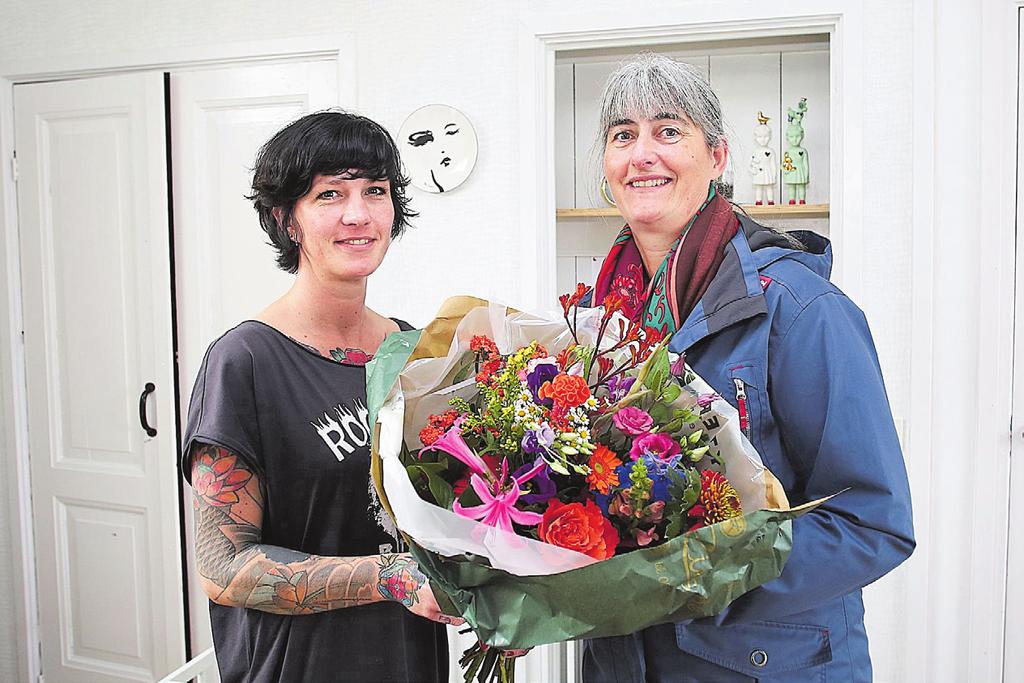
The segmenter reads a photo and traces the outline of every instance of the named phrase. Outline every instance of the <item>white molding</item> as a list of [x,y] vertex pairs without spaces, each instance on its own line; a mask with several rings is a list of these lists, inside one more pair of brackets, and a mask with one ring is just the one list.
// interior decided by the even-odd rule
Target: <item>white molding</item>
[[344,32],[298,39],[259,41],[74,56],[23,61],[0,62],[0,236],[4,257],[0,264],[0,380],[5,381],[0,391],[0,448],[6,456],[3,468],[11,518],[15,620],[19,681],[37,681],[40,673],[38,605],[31,509],[25,371],[22,335],[20,248],[15,184],[10,161],[14,151],[13,85],[23,82],[64,80],[129,72],[186,70],[225,67],[233,64],[316,59],[336,59],[338,64],[339,103],[354,110],[358,105],[356,50],[348,48],[356,44],[355,34]]
[[16,82],[60,80],[112,74],[129,71],[165,71],[173,69],[217,68],[233,64],[266,61],[293,61],[321,57],[330,58],[348,56],[345,46],[354,44],[355,34],[344,32],[299,38],[225,43],[220,45],[204,45],[106,53],[95,53],[18,61],[0,62],[0,77]]
[[1017,150],[1010,142],[1017,138],[1017,37],[1020,0],[981,3],[981,97],[985,109],[979,120],[981,164],[978,240],[984,246],[979,253],[977,438],[973,513],[976,521],[972,542],[969,586],[979,588],[971,594],[968,634],[968,680],[1000,680],[1003,667],[1006,598],[1010,479],[1010,425],[1012,414],[1012,373],[1007,371],[1013,364],[1013,331]]
[[[862,258],[860,232],[862,223],[863,167],[861,136],[862,107],[843,105],[862,102],[861,50],[862,42],[862,10],[860,1],[776,2],[685,4],[686,22],[652,25],[649,18],[634,19],[617,12],[580,13],[540,12],[525,14],[520,26],[519,55],[520,99],[520,139],[533,142],[520,148],[520,168],[533,170],[533,184],[522,189],[520,207],[522,250],[519,304],[538,311],[555,298],[555,211],[553,136],[553,72],[556,51],[665,44],[681,45],[688,42],[788,35],[830,34],[832,91],[830,119],[840,124],[833,127],[830,181],[831,211],[830,234],[839,256],[832,278],[855,298],[859,293]],[[664,14],[671,15],[669,2]]]
[[[1005,368],[1013,367],[1006,404],[1009,412],[1006,452],[1009,456],[1005,538],[1005,563],[1002,575],[994,577],[995,583],[1002,591],[1001,652],[991,654],[1000,664],[999,670],[991,670],[992,680],[1001,673],[1001,680],[1008,681],[1017,676],[1024,665],[1024,651],[1018,645],[1024,637],[1024,588],[1018,579],[1024,571],[1024,545],[1020,536],[1024,529],[1024,508],[1020,496],[1024,489],[1024,472],[1021,468],[1024,455],[1024,303],[1024,208],[1020,191],[1022,177],[1020,164],[1024,158],[1024,143],[1021,139],[1022,92],[1021,87],[1021,30],[1024,25],[1024,0],[1004,0],[985,15],[985,25],[1002,38],[985,56],[985,63],[1003,65],[996,72],[998,80],[987,84],[987,90],[1003,87],[1006,97],[1014,96],[999,112],[1002,117],[1000,127],[996,132],[1009,136],[995,141],[998,157],[992,173],[999,181],[997,197],[1000,204],[999,243],[1013,245],[1008,249],[996,248],[1000,274],[996,286],[1006,288],[998,291],[997,303],[987,319],[992,325],[1009,327],[1008,343],[999,347],[994,368],[1005,374]],[[998,435],[1000,415],[997,407],[992,426]],[[997,452],[1003,445],[996,440]],[[1016,145],[1007,144],[1008,140],[1016,140]],[[1005,330],[995,330],[996,334],[1005,334]]]
[[[915,0],[913,21],[912,94],[912,170],[911,285],[910,399],[908,409],[907,443],[904,454],[910,482],[917,548],[906,564],[906,610],[911,617],[907,623],[930,624],[930,524],[932,465],[934,334],[933,285],[935,274],[934,268],[935,138],[934,122],[935,102],[935,29],[934,0]],[[929,662],[930,644],[928,638],[907,635],[901,644],[905,654],[901,680],[912,681],[922,676],[922,662]]]
[[27,397],[22,329],[20,255],[18,232],[16,187],[10,162],[14,149],[13,87],[11,82],[0,79],[0,239],[5,257],[0,262],[0,358],[0,377],[5,380],[0,390],[0,415],[5,478],[9,506],[12,561],[12,576],[17,665],[19,681],[37,680],[40,669],[38,639],[38,612],[30,490],[27,419]]

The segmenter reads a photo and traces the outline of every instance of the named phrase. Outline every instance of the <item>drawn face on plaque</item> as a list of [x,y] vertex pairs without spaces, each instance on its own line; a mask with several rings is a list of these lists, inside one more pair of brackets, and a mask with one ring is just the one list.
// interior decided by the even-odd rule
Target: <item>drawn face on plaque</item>
[[409,115],[401,127],[398,138],[402,159],[411,176],[412,185],[420,189],[435,193],[447,192],[461,185],[469,176],[475,165],[478,147],[475,131],[466,116],[458,110],[447,105],[435,104],[422,107]]

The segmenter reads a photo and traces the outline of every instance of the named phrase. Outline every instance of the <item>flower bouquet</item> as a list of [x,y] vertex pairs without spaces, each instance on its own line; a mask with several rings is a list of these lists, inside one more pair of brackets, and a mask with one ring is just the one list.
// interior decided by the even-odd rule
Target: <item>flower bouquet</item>
[[803,510],[790,510],[782,489],[740,432],[735,410],[687,367],[682,356],[673,358],[659,337],[620,316],[621,296],[613,293],[597,309],[579,306],[589,289],[581,285],[561,299],[563,320],[547,320],[468,297],[450,298],[427,329],[390,335],[366,370],[368,403],[375,426],[373,473],[381,499],[434,588],[444,592],[481,641],[465,655],[466,679],[507,678],[512,668],[498,651],[580,638],[627,634],[654,624],[713,615],[743,593],[779,575],[791,548],[791,520]]

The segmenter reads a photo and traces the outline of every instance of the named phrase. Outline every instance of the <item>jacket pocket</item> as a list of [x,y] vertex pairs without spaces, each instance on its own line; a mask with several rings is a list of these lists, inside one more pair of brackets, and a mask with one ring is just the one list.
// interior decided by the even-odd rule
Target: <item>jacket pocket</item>
[[701,624],[677,625],[676,630],[676,641],[679,648],[687,653],[731,670],[754,678],[763,683],[781,682],[792,683],[825,681],[825,666],[833,659],[828,628],[820,626],[769,621],[762,621],[748,624],[719,627],[711,625],[705,627]]
[[726,367],[726,375],[731,385],[727,389],[730,393],[731,398],[730,402],[737,409],[740,430],[748,440],[756,447],[760,439],[760,423],[763,398],[762,391],[764,383],[756,365],[748,361],[736,361],[729,363]]

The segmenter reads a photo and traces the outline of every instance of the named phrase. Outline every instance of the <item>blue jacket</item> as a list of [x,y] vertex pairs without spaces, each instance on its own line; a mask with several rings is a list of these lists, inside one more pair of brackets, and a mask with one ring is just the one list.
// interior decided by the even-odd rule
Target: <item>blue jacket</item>
[[765,463],[783,484],[792,506],[844,491],[794,522],[794,548],[780,577],[740,597],[717,617],[652,628],[629,637],[591,640],[584,658],[585,681],[749,681],[797,683],[804,681],[871,681],[861,588],[889,572],[909,556],[914,547],[909,488],[905,467],[870,332],[863,313],[827,279],[832,268],[829,241],[811,233],[796,233],[806,250],[793,249],[779,236],[741,215],[741,228],[728,245],[724,262],[703,297],[670,341],[670,351],[684,353],[692,368],[734,406],[745,403],[748,436]]

